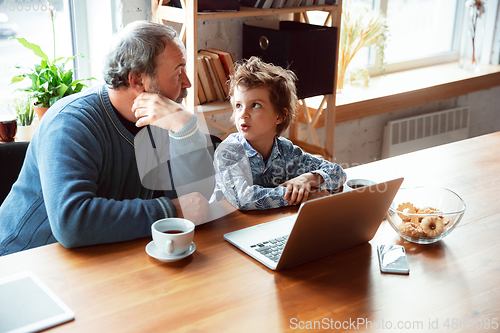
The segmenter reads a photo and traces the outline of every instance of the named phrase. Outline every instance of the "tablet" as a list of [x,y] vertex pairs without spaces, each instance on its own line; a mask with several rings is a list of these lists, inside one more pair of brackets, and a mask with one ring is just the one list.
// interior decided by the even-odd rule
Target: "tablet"
[[66,305],[44,284],[31,272],[25,272],[0,279],[0,333],[28,332],[39,331],[74,319],[74,312]]

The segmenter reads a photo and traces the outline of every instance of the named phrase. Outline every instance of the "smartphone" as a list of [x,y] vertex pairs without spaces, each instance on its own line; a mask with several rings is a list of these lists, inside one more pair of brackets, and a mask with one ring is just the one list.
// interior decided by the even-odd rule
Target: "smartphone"
[[405,274],[409,274],[409,265],[404,247],[400,245],[378,245],[378,253],[380,268],[381,272],[388,273]]

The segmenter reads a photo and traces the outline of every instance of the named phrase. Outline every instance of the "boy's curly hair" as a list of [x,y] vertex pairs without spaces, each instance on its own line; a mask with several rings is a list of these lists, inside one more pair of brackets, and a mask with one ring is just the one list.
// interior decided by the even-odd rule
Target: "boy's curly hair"
[[253,56],[249,60],[244,59],[236,63],[234,73],[230,76],[229,91],[229,95],[231,99],[231,104],[234,105],[234,91],[239,86],[249,89],[252,89],[259,86],[263,86],[268,88],[270,100],[274,107],[277,114],[285,119],[282,123],[278,124],[276,130],[276,134],[279,135],[288,128],[289,125],[296,119],[298,110],[297,103],[296,85],[297,77],[292,71],[284,68],[263,62],[260,58]]

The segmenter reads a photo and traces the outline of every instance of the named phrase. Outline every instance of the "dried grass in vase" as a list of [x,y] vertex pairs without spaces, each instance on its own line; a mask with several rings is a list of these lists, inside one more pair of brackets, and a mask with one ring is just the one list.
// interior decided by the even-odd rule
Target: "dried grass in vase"
[[384,71],[384,53],[388,30],[385,19],[371,10],[366,9],[356,12],[350,10],[346,4],[342,12],[340,39],[340,47],[338,69],[337,92],[341,92],[343,88],[345,74],[350,62],[358,51],[363,47],[369,47],[376,44],[377,52],[381,55],[382,61],[381,73]]

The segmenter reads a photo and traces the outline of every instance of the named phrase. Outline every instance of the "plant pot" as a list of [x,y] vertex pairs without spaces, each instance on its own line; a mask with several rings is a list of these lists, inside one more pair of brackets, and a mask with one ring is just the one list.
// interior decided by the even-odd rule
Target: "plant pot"
[[45,107],[41,107],[34,105],[34,110],[37,114],[40,121],[41,119],[44,114],[44,113],[49,109]]
[[36,129],[37,125],[36,124],[32,124],[28,126],[18,126],[17,130],[16,141],[21,142],[27,142],[31,141],[31,139]]
[[13,142],[17,131],[17,121],[15,117],[8,116],[4,116],[0,115],[0,142]]

